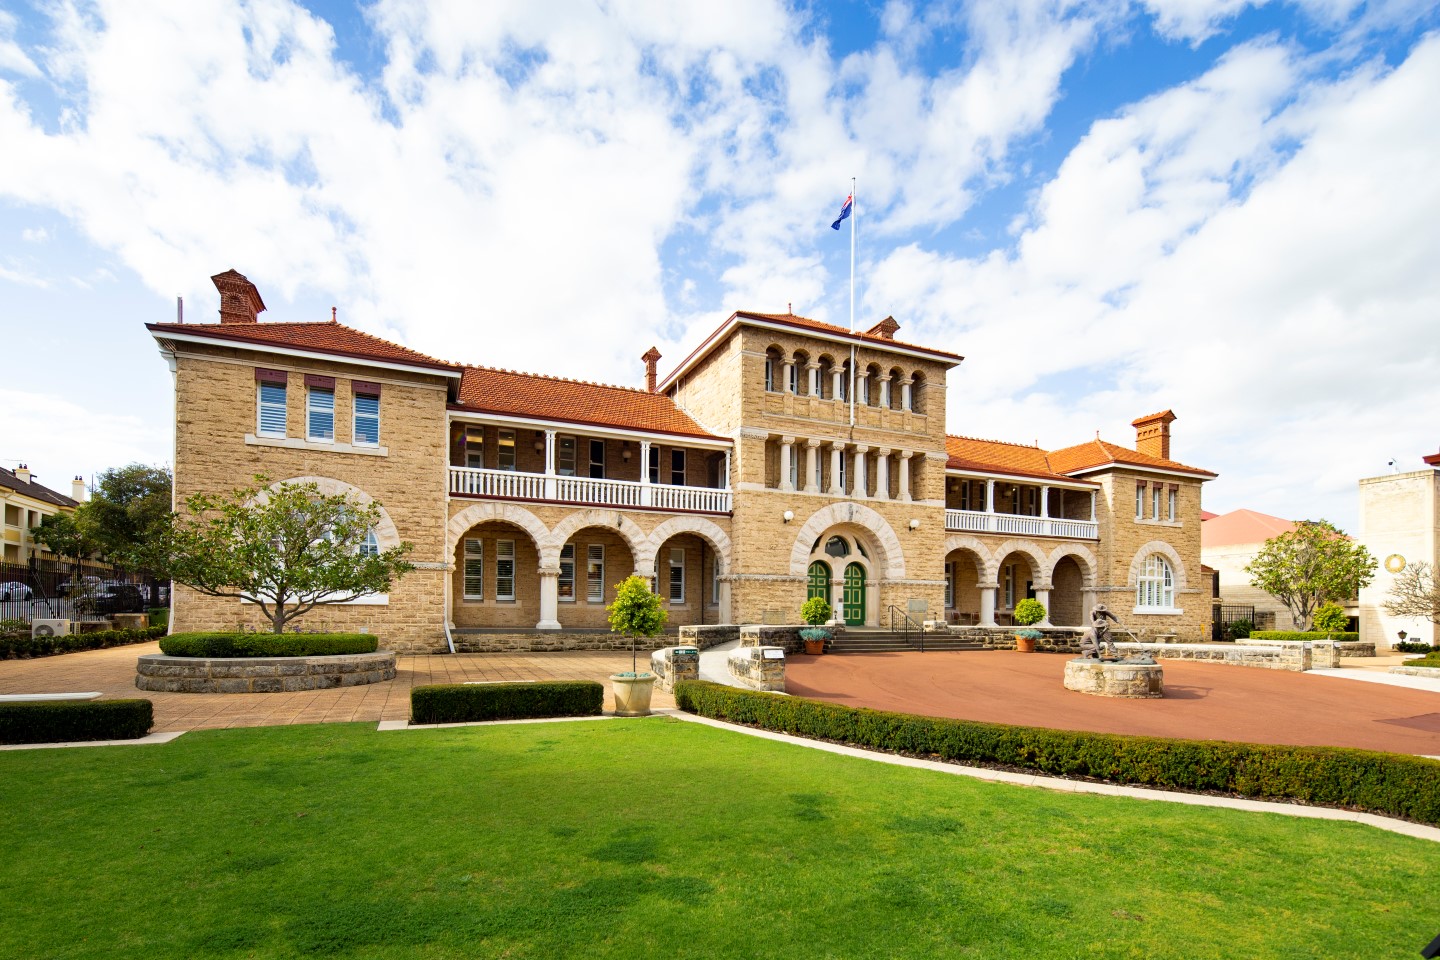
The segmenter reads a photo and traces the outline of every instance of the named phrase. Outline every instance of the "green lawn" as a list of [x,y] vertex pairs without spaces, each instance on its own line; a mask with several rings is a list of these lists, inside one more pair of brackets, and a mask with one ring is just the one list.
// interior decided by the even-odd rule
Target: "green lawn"
[[0,957],[716,957],[1412,957],[1439,929],[1440,847],[1367,827],[1004,786],[836,756],[663,718],[379,733],[369,723],[191,733],[166,746],[0,752]]

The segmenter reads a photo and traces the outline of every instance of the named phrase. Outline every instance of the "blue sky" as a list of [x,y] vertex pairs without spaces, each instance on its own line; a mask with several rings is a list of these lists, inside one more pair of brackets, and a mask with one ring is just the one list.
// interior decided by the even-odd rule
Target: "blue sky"
[[27,462],[49,485],[134,460],[170,460],[170,380],[141,323],[172,318],[181,295],[190,321],[212,319],[218,302],[208,276],[234,266],[258,283],[273,319],[326,319],[333,304],[343,321],[446,358],[618,383],[641,382],[640,353],[659,344],[663,370],[734,309],[784,310],[848,324],[849,234],[828,229],[854,177],[858,178],[858,323],[895,315],[905,337],[965,354],[947,395],[950,432],[1061,447],[1099,434],[1128,445],[1134,416],[1174,408],[1175,458],[1218,471],[1205,505],[1355,522],[1355,481],[1437,450],[1440,217],[1440,16],[1428,0],[1257,3],[1235,0],[969,3],[671,4],[639,0],[576,4],[421,2],[298,4],[285,1],[5,2],[0,11],[0,330],[6,347],[0,463]]

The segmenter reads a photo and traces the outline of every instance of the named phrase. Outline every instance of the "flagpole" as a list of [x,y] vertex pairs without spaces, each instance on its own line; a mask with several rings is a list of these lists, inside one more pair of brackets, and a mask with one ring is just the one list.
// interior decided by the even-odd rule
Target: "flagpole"
[[[855,261],[856,239],[856,222],[858,218],[858,208],[856,204],[856,178],[852,177],[851,206],[851,247],[850,270],[850,329],[853,336],[855,332]],[[855,395],[857,354],[856,345],[852,339],[851,350],[850,377],[849,391],[850,395],[850,425],[853,429],[856,423],[855,408],[856,399]]]

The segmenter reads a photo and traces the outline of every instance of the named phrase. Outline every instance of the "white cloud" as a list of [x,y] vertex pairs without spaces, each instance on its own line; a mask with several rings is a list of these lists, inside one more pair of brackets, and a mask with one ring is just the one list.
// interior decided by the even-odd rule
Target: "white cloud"
[[17,23],[16,16],[0,9],[0,73],[10,73],[29,78],[35,78],[41,75],[40,70],[14,39]]
[[[12,470],[16,462],[28,463],[38,483],[69,496],[72,477],[79,475],[89,478],[104,469],[134,462],[170,462],[170,424],[154,425],[135,414],[118,414],[104,410],[87,409],[59,392],[23,391],[0,387],[0,407],[6,411],[6,426],[0,448],[0,456]],[[163,458],[156,458],[155,451],[164,451]]]

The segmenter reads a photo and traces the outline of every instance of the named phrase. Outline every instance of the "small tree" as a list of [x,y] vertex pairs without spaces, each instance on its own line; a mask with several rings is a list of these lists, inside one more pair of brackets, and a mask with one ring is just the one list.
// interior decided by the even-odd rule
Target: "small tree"
[[1300,522],[1293,530],[1267,540],[1261,551],[1245,569],[1251,576],[1251,584],[1284,603],[1293,616],[1297,630],[1309,631],[1315,609],[1325,601],[1344,601],[1352,598],[1373,580],[1376,562],[1363,545],[1355,543],[1326,520]]
[[1382,605],[1387,614],[1394,617],[1425,620],[1440,626],[1440,585],[1430,564],[1422,561],[1407,564],[1404,570],[1396,576]]
[[1348,624],[1348,618],[1341,606],[1332,602],[1328,602],[1321,605],[1314,613],[1313,624],[1315,630],[1329,634],[1344,632]]
[[1040,622],[1046,617],[1046,610],[1044,605],[1034,598],[1025,598],[1018,602],[1013,611],[1013,616],[1016,624],[1027,627]]
[[813,626],[820,626],[830,621],[832,614],[832,606],[824,597],[815,596],[807,599],[803,604],[800,612],[802,620],[807,624]]
[[669,616],[662,606],[660,598],[651,591],[648,580],[637,575],[631,575],[617,585],[615,599],[607,608],[609,624],[613,631],[632,640],[632,674],[637,673],[636,648],[636,639],[640,637],[651,638],[662,634]]
[[32,538],[49,549],[64,561],[72,563],[72,582],[79,583],[80,563],[98,548],[92,527],[83,509],[74,514],[60,513],[43,517],[39,525],[30,529]]
[[378,504],[360,502],[345,494],[325,495],[315,483],[282,483],[266,489],[267,478],[257,474],[253,487],[237,489],[227,496],[197,493],[186,500],[186,512],[168,516],[155,543],[137,552],[145,566],[210,596],[253,600],[270,621],[275,634],[317,606],[344,602],[389,590],[393,581],[414,568],[404,559],[413,547],[408,542],[384,551],[364,550],[370,532],[381,519]]
[[[172,493],[172,477],[169,468],[134,464],[102,471],[89,501],[81,507],[93,529],[95,539],[103,556],[122,568],[150,573],[139,560],[151,543],[162,536],[171,511]],[[150,574],[150,603],[158,603],[158,582]]]

